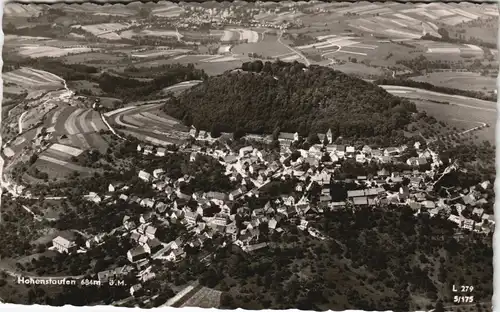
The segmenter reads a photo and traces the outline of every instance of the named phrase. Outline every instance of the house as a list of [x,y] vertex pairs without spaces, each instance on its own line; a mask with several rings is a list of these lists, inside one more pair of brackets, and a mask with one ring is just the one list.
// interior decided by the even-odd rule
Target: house
[[364,163],[366,160],[366,158],[364,154],[357,154],[355,157],[356,162],[360,163]]
[[353,146],[346,146],[345,152],[348,154],[352,154],[355,153],[355,147]]
[[197,136],[197,129],[193,127],[192,126],[189,132],[189,135],[194,138],[198,137]]
[[364,147],[363,145],[362,152],[365,154],[370,154],[372,152],[372,148],[370,146],[366,145]]
[[427,162],[426,158],[418,157],[420,158],[414,157],[410,157],[412,158],[407,159],[407,164],[410,166],[417,167],[422,165],[426,165],[427,163]]
[[434,209],[435,207],[435,203],[431,201],[427,200],[425,201],[423,201],[422,204],[425,208],[430,209]]
[[474,208],[472,212],[472,214],[477,216],[477,217],[481,218],[484,212],[484,209],[480,208]]
[[474,221],[471,219],[465,219],[463,222],[462,228],[467,229],[467,230],[472,231],[474,227]]
[[143,247],[145,251],[149,254],[153,254],[157,252],[162,249],[163,246],[159,240],[155,238],[148,240],[146,243]]
[[145,198],[141,200],[140,205],[143,207],[152,208],[154,207],[154,203],[155,203],[152,199],[148,198]]
[[347,197],[350,198],[361,197],[365,195],[365,194],[364,190],[349,190],[351,191],[347,191]]
[[215,192],[211,191],[207,193],[206,192],[205,196],[207,199],[212,200],[225,201],[227,197],[227,195],[223,193],[219,192]]
[[149,225],[145,228],[144,234],[150,239],[154,239],[157,229],[156,227]]
[[297,132],[295,133],[290,133],[280,132],[278,136],[278,141],[285,143],[289,143],[288,144],[292,142],[297,141],[299,140],[299,136]]
[[115,187],[111,184],[109,184],[108,187],[108,192],[113,193],[111,192],[115,192]]
[[178,248],[173,250],[172,250],[168,256],[167,255],[166,260],[173,262],[177,262],[183,259],[186,255],[186,254],[183,248]]
[[241,188],[239,188],[233,191],[229,194],[229,200],[233,201],[240,197],[242,194],[243,196],[243,190],[242,192]]
[[128,199],[128,196],[124,194],[120,194],[119,199],[125,201],[129,200]]
[[142,213],[139,219],[139,221],[143,224],[150,222],[152,220],[153,214],[152,212],[147,212],[143,214]]
[[458,225],[462,224],[461,223],[461,218],[458,216],[454,215],[450,215],[448,218],[448,220]]
[[93,192],[89,192],[89,194],[88,195],[84,195],[84,199],[88,201],[92,201],[92,202],[96,203],[96,204],[101,202],[101,198],[97,193]]
[[239,155],[240,157],[244,157],[252,153],[253,151],[253,147],[251,146],[245,146],[247,147],[243,147],[239,149]]
[[131,285],[130,292],[131,296],[139,296],[142,292],[143,289],[141,284],[136,284],[132,286]]
[[145,155],[147,155],[152,154],[153,150],[153,146],[149,145],[148,145],[146,146],[145,147],[143,153]]
[[423,185],[423,181],[421,177],[411,177],[410,180],[410,185],[415,188],[418,188],[422,186]]
[[142,147],[139,143],[137,146],[137,152],[138,152],[142,151]]
[[195,212],[190,211],[192,210],[186,209],[184,218],[188,223],[189,224],[193,225],[196,224],[198,218],[198,214],[199,213]]
[[151,178],[151,174],[142,170],[141,169],[138,175],[139,178],[145,182],[149,182]]
[[129,261],[133,263],[137,262],[142,259],[146,258],[148,254],[144,248],[143,246],[139,246],[129,250],[127,253],[127,257]]
[[155,169],[153,172],[153,176],[155,179],[159,179],[163,176],[164,170],[160,168],[159,169]]
[[157,152],[156,155],[160,157],[164,157],[166,153],[166,148],[162,147],[158,147],[160,148],[157,148]]
[[163,202],[157,202],[155,206],[155,208],[158,212],[159,213],[161,214],[165,212],[168,206]]
[[394,147],[389,147],[384,150],[384,156],[394,156],[398,155],[400,151],[399,150],[398,148]]
[[275,230],[277,225],[277,220],[273,218],[269,220],[268,223],[268,228],[271,230]]
[[353,198],[353,202],[355,206],[364,206],[369,204],[368,202],[368,198],[364,196],[362,197],[355,197]]
[[480,184],[483,189],[486,190],[491,186],[491,185],[490,181],[485,181]]
[[53,248],[57,250],[57,251],[61,253],[65,253],[69,254],[75,251],[76,251],[77,247],[76,240],[73,234],[71,233],[66,233],[59,236],[58,236],[52,240]]
[[333,137],[331,129],[328,129],[327,133],[326,134],[327,139],[329,144],[331,144],[333,141]]

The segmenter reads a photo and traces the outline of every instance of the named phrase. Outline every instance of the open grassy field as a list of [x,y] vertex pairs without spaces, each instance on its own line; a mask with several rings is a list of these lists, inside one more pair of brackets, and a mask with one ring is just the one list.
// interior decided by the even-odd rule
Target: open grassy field
[[482,76],[478,73],[470,72],[434,72],[423,76],[413,77],[410,79],[421,82],[427,82],[437,86],[449,87],[452,88],[476,91],[485,92],[485,93],[496,90],[496,78],[486,76]]

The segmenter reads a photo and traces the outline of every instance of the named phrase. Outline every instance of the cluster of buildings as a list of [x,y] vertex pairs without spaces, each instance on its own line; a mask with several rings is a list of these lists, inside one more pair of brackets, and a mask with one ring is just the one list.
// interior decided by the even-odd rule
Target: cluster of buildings
[[[125,216],[119,232],[128,237],[134,246],[126,254],[130,264],[124,267],[98,273],[104,283],[111,277],[134,268],[138,282],[131,289],[131,294],[138,293],[142,283],[156,277],[151,262],[155,259],[177,263],[186,257],[186,248],[202,248],[207,241],[225,237],[219,241],[224,247],[227,241],[243,253],[248,253],[268,246],[261,232],[264,228],[267,235],[280,235],[287,231],[286,225],[293,225],[319,239],[327,239],[314,226],[316,218],[326,210],[345,209],[367,209],[375,205],[409,206],[416,214],[440,215],[464,230],[486,233],[492,232],[494,225],[493,216],[483,212],[490,199],[487,194],[492,185],[488,182],[467,189],[447,188],[448,196],[442,198],[434,192],[433,185],[442,177],[436,168],[443,164],[437,154],[427,148],[423,149],[417,141],[413,147],[403,146],[378,149],[367,146],[355,146],[334,144],[330,132],[318,136],[325,144],[313,144],[309,149],[290,150],[290,145],[299,139],[298,134],[282,133],[278,136],[282,150],[279,154],[257,149],[249,145],[234,151],[227,146],[223,150],[212,145],[202,148],[196,143],[180,147],[181,152],[187,152],[191,161],[195,161],[199,154],[208,155],[218,160],[225,168],[225,173],[235,186],[233,190],[226,192],[211,191],[207,192],[198,191],[188,194],[182,192],[182,185],[190,182],[193,177],[185,175],[177,179],[170,178],[161,167],[149,172],[140,169],[137,177],[155,189],[156,198],[145,198],[128,192],[129,186],[124,182],[109,185],[107,194],[88,194],[85,198],[96,203],[108,201],[133,203],[142,206],[147,212],[137,216]],[[345,160],[362,164],[372,162],[382,164],[394,162],[407,165],[408,170],[401,171],[382,169],[371,175],[340,179],[337,174]],[[264,187],[273,181],[293,181],[293,192],[281,195],[256,209],[248,206],[249,197],[259,198]],[[173,225],[181,225],[187,231],[172,241],[163,242],[161,233]],[[163,147],[140,146],[136,149],[140,153],[162,157],[167,152]],[[75,246],[55,238],[54,247],[63,252],[71,252]],[[198,141],[214,141],[206,132],[194,131],[190,134]],[[344,195],[335,194],[332,187],[334,185],[349,185]],[[252,140],[266,140],[265,136],[249,135]],[[89,248],[103,240],[101,236],[88,244]],[[207,253],[203,258],[209,264],[211,255]],[[414,156],[408,157],[409,149]]]

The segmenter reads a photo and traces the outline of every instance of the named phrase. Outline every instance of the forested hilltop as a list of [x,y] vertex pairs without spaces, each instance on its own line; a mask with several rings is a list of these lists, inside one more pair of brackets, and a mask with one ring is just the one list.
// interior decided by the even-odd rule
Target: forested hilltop
[[306,67],[298,62],[291,63],[279,62],[274,63],[257,61],[243,64],[241,71],[229,71],[219,76],[210,78],[193,88],[168,102],[164,108],[167,113],[201,129],[228,132],[239,131],[251,133],[272,133],[278,128],[284,132],[297,132],[305,136],[310,132],[325,133],[330,127],[334,136],[357,137],[393,136],[411,121],[411,113],[416,112],[415,105],[406,100],[393,96],[377,86],[329,68],[317,66]]

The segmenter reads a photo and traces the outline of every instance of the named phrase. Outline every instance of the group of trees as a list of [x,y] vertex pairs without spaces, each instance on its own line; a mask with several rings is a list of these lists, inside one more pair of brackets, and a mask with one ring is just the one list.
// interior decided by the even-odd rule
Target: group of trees
[[488,301],[491,297],[492,249],[490,239],[472,235],[468,239],[460,240],[453,238],[453,226],[443,218],[425,219],[413,216],[411,209],[382,207],[371,210],[352,211],[342,210],[329,212],[313,225],[330,238],[324,241],[314,240],[287,226],[286,234],[264,251],[245,257],[239,254],[220,250],[212,265],[212,282],[218,281],[216,288],[222,290],[221,308],[261,309],[266,308],[284,309],[291,308],[314,309],[335,309],[356,308],[370,310],[383,310],[406,311],[432,308],[413,301],[411,296],[422,296],[436,302],[440,299],[445,302],[450,302],[453,296],[450,285],[458,283],[471,283],[482,289],[475,295],[478,301]]
[[411,113],[416,112],[415,104],[393,96],[376,86],[328,68],[312,66],[307,69],[301,63],[267,62],[256,61],[243,65],[243,73],[226,73],[220,76],[213,77],[166,103],[164,109],[168,114],[192,124],[198,128],[210,130],[215,123],[222,132],[271,133],[278,127],[283,132],[297,132],[306,137],[310,132],[324,133],[331,128],[334,136],[357,137],[392,136],[395,131],[403,129],[410,121]]
[[423,40],[430,40],[434,41],[451,43],[466,44],[473,44],[493,49],[496,49],[496,44],[491,42],[486,42],[478,38],[472,37],[467,38],[463,37],[458,37],[452,38],[447,30],[443,28],[438,28],[438,32],[441,36],[441,38],[431,35],[427,33],[420,38]]

